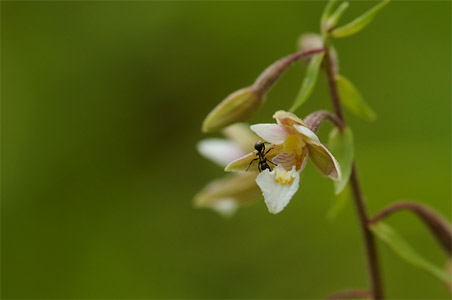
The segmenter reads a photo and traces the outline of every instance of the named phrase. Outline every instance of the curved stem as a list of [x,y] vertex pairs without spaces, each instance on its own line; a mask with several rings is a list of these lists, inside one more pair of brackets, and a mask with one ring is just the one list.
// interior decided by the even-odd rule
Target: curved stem
[[327,111],[321,110],[320,111],[316,111],[307,116],[304,120],[304,121],[309,128],[314,132],[316,132],[319,128],[321,124],[324,120],[328,120],[334,124],[335,126],[341,130],[345,127],[344,123],[335,115]]
[[[369,280],[371,284],[372,295],[374,299],[383,299],[383,290],[381,278],[379,262],[374,237],[368,226],[368,216],[365,203],[361,191],[359,179],[356,168],[355,162],[353,162],[350,182],[354,196],[355,204],[363,236],[366,253]],[[326,47],[325,58],[325,68],[332,102],[336,116],[345,126],[345,120],[337,87],[335,70],[329,47]]]
[[372,297],[372,293],[370,291],[366,290],[343,290],[330,295],[324,299],[326,300],[330,300],[347,299],[366,299]]
[[452,231],[449,223],[442,217],[437,213],[424,205],[418,203],[405,201],[401,202],[395,203],[387,207],[380,212],[374,217],[369,220],[369,224],[373,224],[376,223],[395,212],[400,211],[407,210],[411,211],[417,215],[425,224],[433,234],[442,247],[444,248],[449,256],[452,256]]
[[324,52],[325,50],[323,47],[318,49],[311,49],[297,52],[281,59],[277,61],[271,65],[265,70],[261,74],[256,80],[253,85],[254,88],[262,94],[264,94],[274,83],[282,74],[287,68],[295,62],[303,57],[314,54]]

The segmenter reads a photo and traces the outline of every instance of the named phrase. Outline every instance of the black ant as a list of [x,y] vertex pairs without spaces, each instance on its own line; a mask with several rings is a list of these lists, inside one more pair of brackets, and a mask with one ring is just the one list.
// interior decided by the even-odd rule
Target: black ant
[[258,157],[252,160],[246,170],[247,172],[253,162],[254,161],[259,160],[258,164],[258,168],[259,172],[261,172],[267,169],[271,170],[270,165],[269,167],[268,163],[274,164],[272,165],[276,166],[272,161],[266,158],[264,156],[274,148],[271,148],[266,151],[265,150],[265,143],[260,141],[259,141],[255,143],[254,147],[257,152],[256,154]]

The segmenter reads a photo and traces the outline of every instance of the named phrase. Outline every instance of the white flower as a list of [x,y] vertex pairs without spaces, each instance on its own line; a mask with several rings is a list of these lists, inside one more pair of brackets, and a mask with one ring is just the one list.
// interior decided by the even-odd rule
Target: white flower
[[[212,209],[224,216],[228,217],[233,215],[239,206],[254,202],[260,195],[260,190],[256,183],[256,173],[242,173],[238,174],[234,174],[212,181],[201,190],[194,198],[194,204],[198,207],[207,207]],[[198,151],[204,156],[224,168],[229,162],[244,155],[252,149],[255,142],[258,138],[254,133],[250,131],[248,126],[243,124],[235,124],[224,129],[223,133],[230,139],[224,139],[214,138],[204,140],[198,143]]]
[[[341,176],[340,167],[336,160],[324,145],[321,144],[316,134],[309,129],[304,122],[295,115],[291,113],[283,111],[278,111],[273,116],[276,120],[278,124],[260,124],[252,125],[251,129],[263,139],[271,143],[266,149],[271,149],[265,157],[277,165],[272,171],[266,170],[258,175],[256,181],[262,191],[268,208],[271,213],[279,213],[288,203],[298,189],[299,185],[299,175],[306,165],[308,154],[313,163],[322,174],[334,180],[340,180]],[[256,157],[256,152],[251,152],[244,156],[233,161],[226,166],[225,171],[234,171],[245,172],[251,163],[250,171],[256,172],[258,161],[253,161]]]

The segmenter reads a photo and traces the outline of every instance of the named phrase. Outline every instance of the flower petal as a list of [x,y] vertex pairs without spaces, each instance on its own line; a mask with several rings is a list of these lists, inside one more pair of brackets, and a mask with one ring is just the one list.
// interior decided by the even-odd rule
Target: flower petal
[[253,151],[255,143],[259,140],[259,137],[251,130],[249,125],[245,123],[236,123],[223,129],[222,132],[228,139],[234,142],[238,145],[243,149],[244,149],[246,153]]
[[294,166],[296,167],[296,171],[301,172],[304,168],[306,166],[308,153],[308,149],[307,147],[303,147],[300,151],[284,151],[275,157],[274,157],[272,161],[276,164],[281,166],[288,171],[292,169],[293,165]]
[[280,110],[276,112],[273,116],[274,119],[276,119],[278,124],[280,125],[287,126],[291,127],[296,124],[301,125],[305,125],[305,123],[299,118],[294,114],[292,113]]
[[256,200],[260,196],[260,191],[255,181],[256,175],[255,173],[240,173],[223,177],[210,183],[199,192],[194,198],[194,205],[197,207],[209,207],[223,214],[232,213],[233,209],[240,205],[248,204]]
[[240,146],[233,142],[225,139],[212,138],[200,141],[197,145],[197,148],[200,154],[216,163],[222,167],[226,166],[230,162],[246,154],[246,153]]
[[300,176],[299,177],[299,172],[296,172],[294,167],[291,171],[286,171],[282,166],[278,166],[272,171],[265,170],[256,177],[256,182],[261,189],[268,209],[270,213],[276,214],[282,211],[289,202],[298,189]]
[[318,145],[321,145],[319,139],[316,134],[307,127],[305,126],[297,125],[292,126],[303,136],[303,140],[307,143]]
[[221,215],[225,217],[230,217],[234,215],[237,210],[239,205],[238,205],[237,201],[233,198],[225,198],[219,200],[213,204],[212,204],[211,208],[215,211],[219,213]]
[[[253,152],[249,153],[244,156],[237,159],[231,162],[226,166],[225,171],[249,172],[258,172],[258,164],[259,160],[256,151]],[[283,151],[283,145],[274,145],[272,144],[267,147],[267,153],[264,157],[270,160],[277,155]]]
[[252,131],[253,131],[263,139],[273,144],[279,144],[283,143],[288,134],[283,127],[277,124],[256,124],[251,126],[250,127]]
[[325,146],[321,144],[318,145],[314,144],[307,144],[309,151],[309,157],[320,173],[336,181],[341,181],[341,172],[340,167],[338,163],[334,157]]

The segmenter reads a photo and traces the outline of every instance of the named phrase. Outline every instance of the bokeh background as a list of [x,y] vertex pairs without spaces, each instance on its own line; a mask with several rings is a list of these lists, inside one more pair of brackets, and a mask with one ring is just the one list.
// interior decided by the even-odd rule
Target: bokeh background
[[[208,136],[200,132],[202,119],[226,94],[252,83],[258,74],[273,61],[296,50],[296,39],[302,32],[317,31],[324,1],[276,2],[52,2],[1,2],[2,169],[1,190],[2,298],[321,298],[341,288],[366,288],[366,274],[360,232],[352,203],[332,222],[325,217],[333,202],[331,181],[325,179],[308,163],[298,194],[280,215],[270,215],[262,200],[239,211],[233,219],[225,219],[210,210],[192,208],[192,196],[210,180],[223,176],[222,170],[196,153],[195,143]],[[410,199],[426,203],[451,220],[451,3],[447,1],[393,1],[362,33],[336,41],[341,71],[355,83],[380,118],[374,124],[346,115],[355,133],[357,164],[371,214],[396,200]],[[435,278],[398,259],[385,245],[379,243],[386,294],[391,299],[449,298],[445,286]],[[442,267],[447,258],[421,223],[407,212],[387,219],[424,256]],[[292,67],[267,97],[267,102],[251,122],[270,122],[275,109],[288,109],[297,92],[305,69],[300,62]],[[331,109],[323,75],[311,99],[297,112],[301,117],[319,108]],[[353,2],[343,19],[344,23],[371,7],[375,2]],[[325,139],[331,127],[328,123],[321,128],[320,137]]]

